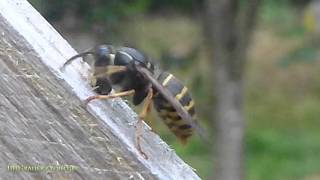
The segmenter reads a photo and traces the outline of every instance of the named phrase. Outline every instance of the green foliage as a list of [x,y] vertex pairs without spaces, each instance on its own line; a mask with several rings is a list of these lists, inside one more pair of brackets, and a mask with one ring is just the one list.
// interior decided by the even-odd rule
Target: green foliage
[[262,9],[262,13],[261,13],[263,20],[267,21],[267,23],[275,23],[280,24],[287,23],[291,22],[291,18],[292,18],[290,10],[290,5],[288,0],[279,0],[281,1],[273,0],[268,0],[264,1]]
[[96,5],[93,5],[91,10],[90,8],[90,16],[91,16],[89,20],[91,22],[100,22],[111,23],[119,21],[120,19],[125,17],[129,17],[136,14],[143,13],[148,9],[150,1],[146,0],[136,0],[132,1],[124,0],[121,1],[117,0],[112,0],[110,1],[102,1]]
[[318,54],[317,51],[319,50],[315,47],[301,47],[294,50],[284,57],[279,60],[279,65],[282,67],[287,67],[292,64],[299,63],[312,63],[316,62]]
[[168,9],[174,10],[182,12],[189,13],[195,10],[195,6],[200,5],[203,3],[203,0],[165,0],[159,1],[155,0],[151,0],[151,4],[150,9],[152,11],[157,11],[161,10]]
[[31,3],[46,17],[50,20],[58,20],[62,18],[68,11],[73,11],[81,18],[82,18],[90,24],[98,22],[109,23],[113,23],[118,21],[122,18],[129,17],[136,14],[143,13],[147,11],[151,2],[150,0],[135,0],[131,1],[127,0],[100,0],[96,1],[78,0],[71,0],[67,1],[61,0],[30,0]]
[[320,157],[318,153],[320,150],[320,142],[318,141],[319,133],[301,131],[281,131],[273,129],[256,129],[250,131],[247,136],[247,164],[249,179],[269,180],[270,179],[276,180],[289,179],[301,179],[309,174],[318,173],[320,170]]
[[67,11],[75,11],[79,17],[84,19],[86,23],[90,24],[98,22],[102,22],[111,25],[114,23],[119,22],[121,19],[130,17],[134,15],[148,12],[151,13],[155,11],[162,11],[166,9],[170,9],[186,13],[190,13],[194,10],[194,6],[203,2],[203,0],[176,0],[172,1],[166,0],[162,1],[150,0],[99,0],[95,1],[79,0],[70,0],[66,1],[62,0],[29,0],[47,19],[52,20],[59,20],[65,15]]

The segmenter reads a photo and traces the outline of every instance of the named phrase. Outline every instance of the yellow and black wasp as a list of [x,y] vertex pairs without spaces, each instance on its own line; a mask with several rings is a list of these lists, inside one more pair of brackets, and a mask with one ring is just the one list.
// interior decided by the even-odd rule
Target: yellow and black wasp
[[[145,101],[142,110],[139,115],[139,119],[136,134],[136,143],[138,151],[146,158],[146,154],[141,150],[140,141],[142,121],[151,110],[152,104],[152,100],[156,110],[164,122],[180,141],[185,144],[188,138],[193,135],[195,131],[199,132],[202,136],[202,131],[196,121],[196,116],[194,102],[186,87],[176,78],[172,74],[156,69],[154,65],[145,54],[133,48],[127,47],[120,47],[116,48],[110,45],[99,45],[97,47],[74,56],[65,62],[64,67],[76,58],[90,55],[94,56],[93,74],[91,78],[91,85],[98,95],[86,98],[86,104],[95,99],[108,99],[117,97],[133,95],[132,101],[134,105],[138,105]],[[114,86],[120,87],[120,91],[114,94],[109,94]]]

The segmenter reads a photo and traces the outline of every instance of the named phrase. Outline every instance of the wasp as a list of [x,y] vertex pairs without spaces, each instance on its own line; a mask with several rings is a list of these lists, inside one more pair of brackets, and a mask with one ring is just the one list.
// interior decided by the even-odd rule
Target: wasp
[[[145,54],[134,48],[128,47],[115,47],[111,45],[107,45],[103,44],[74,56],[69,59],[64,63],[63,67],[70,63],[75,59],[89,55],[93,55],[94,59],[93,68],[93,73],[91,77],[91,86],[98,95],[90,96],[85,101],[85,105],[93,100],[98,99],[109,99],[119,97],[132,95],[132,103],[136,106],[144,102],[141,112],[140,111],[136,131],[136,145],[139,152],[147,159],[147,155],[142,150],[140,144],[140,140],[142,125],[142,121],[146,118],[152,107],[152,100],[156,110],[163,121],[168,127],[183,144],[187,143],[187,139],[193,135],[195,131],[199,132],[203,131],[197,123],[194,102],[187,88],[175,77],[170,73],[155,68],[155,66]],[[110,93],[113,87],[118,87],[118,92],[110,95]]]

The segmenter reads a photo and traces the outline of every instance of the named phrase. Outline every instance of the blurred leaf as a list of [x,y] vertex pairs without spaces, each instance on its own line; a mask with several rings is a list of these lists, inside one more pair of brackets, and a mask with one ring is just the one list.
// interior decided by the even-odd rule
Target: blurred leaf
[[317,48],[313,47],[302,47],[294,50],[284,57],[279,60],[279,65],[282,67],[287,67],[292,64],[299,63],[314,63],[317,59],[317,54],[318,56],[317,50],[318,52]]
[[320,135],[316,133],[309,133],[294,131],[288,132],[271,129],[259,130],[261,131],[253,130],[249,131],[247,138],[248,159],[249,179],[258,179],[262,180],[277,179],[299,179],[310,174],[320,171],[320,156],[317,155],[320,150],[320,144],[316,137]]

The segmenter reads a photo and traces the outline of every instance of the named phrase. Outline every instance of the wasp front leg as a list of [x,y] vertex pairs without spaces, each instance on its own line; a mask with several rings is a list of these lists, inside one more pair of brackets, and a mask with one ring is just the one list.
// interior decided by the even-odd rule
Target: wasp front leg
[[85,105],[86,105],[93,100],[98,99],[111,99],[119,97],[127,96],[131,95],[135,93],[135,90],[129,90],[127,91],[121,92],[113,94],[107,95],[96,95],[88,97],[85,101]]
[[[112,74],[125,71],[127,67],[123,66],[119,66],[109,65],[108,66],[104,67],[106,66],[101,67],[97,66],[95,67],[95,71],[91,76],[91,83],[90,81],[91,86],[96,93],[100,95],[108,95],[112,90],[112,83],[109,78]],[[88,99],[95,99],[97,98],[90,97]]]
[[91,83],[90,83],[92,88],[93,88],[94,91],[100,95],[108,95],[112,90],[112,86],[110,80],[106,77],[98,77],[94,75],[92,75],[91,78]]

